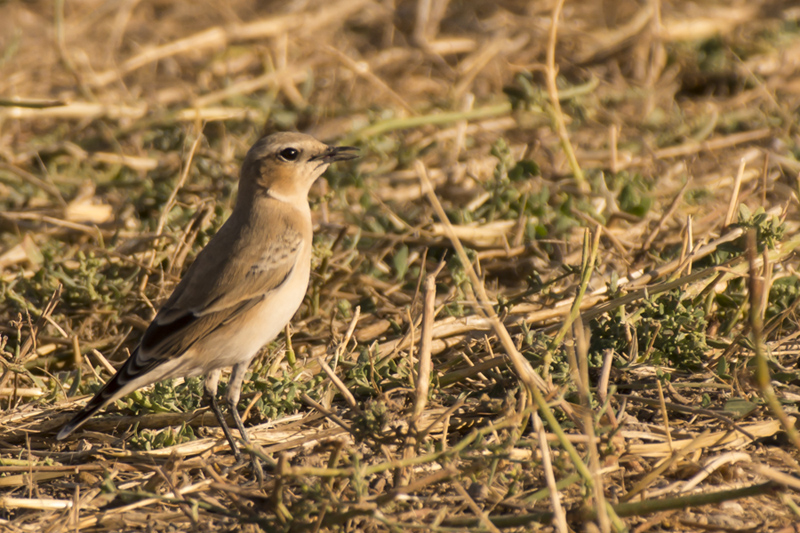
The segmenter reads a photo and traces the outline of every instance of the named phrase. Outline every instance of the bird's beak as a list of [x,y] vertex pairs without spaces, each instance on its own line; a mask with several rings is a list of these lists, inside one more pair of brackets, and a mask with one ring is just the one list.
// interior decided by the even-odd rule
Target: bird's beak
[[330,147],[324,152],[311,158],[311,161],[321,161],[325,163],[330,163],[336,161],[342,161],[355,159],[359,156],[357,147],[349,146],[340,146],[336,147]]

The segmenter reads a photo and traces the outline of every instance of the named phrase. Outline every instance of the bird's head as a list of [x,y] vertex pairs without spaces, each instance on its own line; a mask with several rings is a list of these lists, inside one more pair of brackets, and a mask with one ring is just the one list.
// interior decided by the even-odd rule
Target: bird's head
[[280,132],[261,138],[251,147],[246,156],[242,168],[239,191],[240,197],[244,194],[256,196],[265,193],[277,199],[290,202],[306,200],[311,186],[324,172],[332,162],[357,158],[356,148],[348,146],[334,147],[325,144],[308,135],[291,132]]

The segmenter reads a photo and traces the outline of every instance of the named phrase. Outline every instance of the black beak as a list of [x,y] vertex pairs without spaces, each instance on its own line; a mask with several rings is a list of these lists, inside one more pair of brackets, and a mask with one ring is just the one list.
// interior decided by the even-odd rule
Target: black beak
[[338,147],[330,147],[323,153],[313,157],[309,160],[314,161],[320,161],[326,163],[330,163],[336,161],[342,161],[355,159],[359,156],[357,147],[348,146],[340,146]]

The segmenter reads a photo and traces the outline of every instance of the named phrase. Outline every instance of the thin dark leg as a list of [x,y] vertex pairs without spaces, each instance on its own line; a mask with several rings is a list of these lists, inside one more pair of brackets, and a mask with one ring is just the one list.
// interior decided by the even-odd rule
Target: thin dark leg
[[[234,420],[243,442],[249,446],[251,446],[251,442],[244,427],[242,420],[238,412],[237,405],[238,402],[235,402],[231,399],[229,399],[229,410]],[[263,483],[263,470],[259,458],[255,455],[251,453],[251,461],[257,480],[259,484]]]
[[[205,397],[217,419],[234,455],[237,462],[241,462],[241,454],[234,440],[230,429],[222,413],[214,395],[206,391]],[[241,432],[240,420],[238,414],[234,417]],[[244,438],[245,442],[247,442],[246,438]]]
[[248,436],[244,427],[243,422],[238,412],[237,405],[233,403],[229,403],[229,410],[235,422],[237,428],[240,433],[242,440],[250,446],[251,442]]

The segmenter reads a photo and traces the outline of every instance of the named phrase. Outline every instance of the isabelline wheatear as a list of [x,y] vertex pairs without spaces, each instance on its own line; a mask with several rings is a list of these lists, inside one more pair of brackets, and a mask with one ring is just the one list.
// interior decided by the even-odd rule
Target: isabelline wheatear
[[237,409],[244,376],[249,364],[262,346],[276,337],[293,316],[303,300],[309,281],[312,246],[312,223],[308,199],[310,187],[332,162],[356,158],[353,147],[330,147],[307,135],[296,133],[277,133],[260,139],[247,153],[242,167],[238,194],[233,213],[198,256],[145,332],[138,346],[116,374],[58,434],[57,439],[64,439],[107,404],[137,389],[164,379],[205,375],[205,395],[237,459],[241,456],[216,400],[217,385],[223,368],[233,367],[225,398],[243,441],[250,442]]

